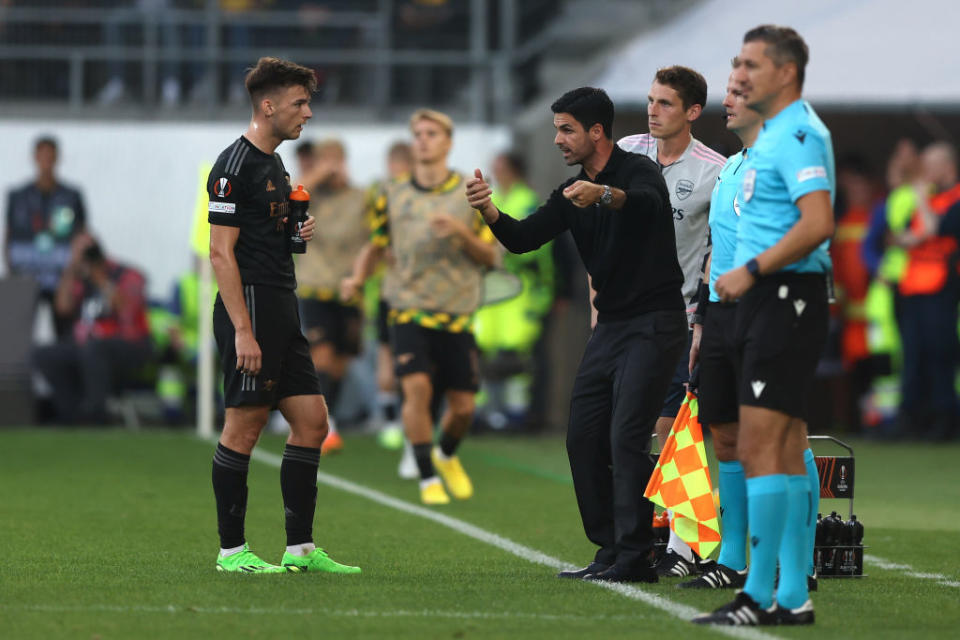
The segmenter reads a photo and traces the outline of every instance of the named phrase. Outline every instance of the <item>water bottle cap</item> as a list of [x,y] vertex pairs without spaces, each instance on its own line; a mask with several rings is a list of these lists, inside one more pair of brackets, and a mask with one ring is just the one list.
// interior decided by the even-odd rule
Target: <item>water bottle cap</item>
[[305,201],[309,201],[310,197],[309,193],[302,184],[298,184],[296,189],[292,191],[289,197],[290,200]]

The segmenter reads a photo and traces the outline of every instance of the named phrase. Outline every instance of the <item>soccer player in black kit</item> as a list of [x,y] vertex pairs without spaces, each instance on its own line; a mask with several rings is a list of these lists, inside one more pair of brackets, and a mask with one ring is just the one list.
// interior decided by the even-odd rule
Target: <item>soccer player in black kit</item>
[[[211,225],[210,257],[220,290],[214,306],[214,330],[224,372],[225,424],[214,456],[212,477],[216,502],[221,549],[216,562],[217,571],[253,573],[305,572],[360,573],[360,568],[338,564],[313,543],[312,531],[317,491],[316,478],[321,446],[327,432],[327,411],[306,340],[301,331],[295,291],[296,281],[284,223],[288,213],[289,175],[275,150],[283,140],[298,138],[306,121],[312,116],[309,103],[317,84],[312,70],[278,58],[261,58],[244,80],[254,108],[248,131],[221,153],[208,178],[208,218]],[[247,492],[246,480],[251,453],[273,407],[278,407],[292,428],[283,455],[280,473],[288,544],[280,565],[268,564],[249,550],[244,533]],[[312,238],[315,222],[309,217],[300,234],[306,240]]]
[[651,565],[653,505],[642,494],[655,465],[649,455],[651,434],[686,338],[687,324],[681,290],[683,278],[677,258],[672,212],[668,190],[658,167],[650,158],[624,151],[612,143],[613,105],[605,91],[584,86],[564,94],[552,106],[555,141],[567,165],[582,165],[580,173],[557,188],[542,207],[521,221],[500,212],[490,201],[491,190],[478,169],[466,185],[467,202],[480,211],[495,236],[511,253],[531,252],[569,228],[593,283],[598,321],[579,366],[572,394],[567,440],[567,449],[579,509],[587,537],[599,547],[592,563],[581,570],[561,572],[558,577],[615,582],[658,582],[657,572]]

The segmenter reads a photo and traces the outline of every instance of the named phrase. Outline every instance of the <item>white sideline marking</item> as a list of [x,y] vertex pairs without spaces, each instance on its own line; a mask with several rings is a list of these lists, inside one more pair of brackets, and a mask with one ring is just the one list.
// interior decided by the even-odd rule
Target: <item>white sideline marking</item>
[[944,574],[934,573],[917,572],[909,565],[891,562],[876,556],[865,554],[864,561],[883,569],[901,571],[907,576],[919,579],[932,580],[936,581],[938,585],[956,588],[960,588],[960,581],[952,580]]
[[[15,610],[32,612],[57,613],[90,612],[121,613],[214,614],[241,615],[320,615],[328,617],[361,618],[431,618],[492,620],[515,619],[572,622],[596,620],[596,616],[526,612],[453,611],[445,610],[359,610],[355,609],[335,610],[322,608],[206,607],[180,604],[162,606],[134,605],[130,606],[112,605],[0,605],[0,610]],[[651,620],[653,616],[638,614],[605,616],[603,620],[630,621]]]
[[[466,522],[427,508],[404,501],[345,479],[319,471],[317,477],[319,483],[359,496],[388,507],[429,520],[531,562],[546,566],[555,571],[574,569],[576,566]],[[599,582],[590,583],[654,607],[682,620],[688,620],[701,612],[695,608],[675,602],[627,584]],[[711,630],[731,637],[755,640],[770,640],[777,637],[754,628],[711,626]],[[252,458],[278,468],[282,460],[282,456],[256,449],[252,453]]]

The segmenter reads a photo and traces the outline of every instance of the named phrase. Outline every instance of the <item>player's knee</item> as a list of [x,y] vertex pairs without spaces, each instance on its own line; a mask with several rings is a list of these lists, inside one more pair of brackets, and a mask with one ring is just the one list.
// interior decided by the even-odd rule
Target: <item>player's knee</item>
[[426,376],[415,375],[409,377],[403,381],[403,386],[404,398],[403,403],[405,408],[425,409],[429,410],[432,394],[432,386],[429,380]]
[[738,459],[738,447],[736,427],[723,426],[716,428],[711,427],[711,431],[715,453],[719,461],[724,462],[730,462]]
[[451,413],[451,417],[456,421],[461,423],[471,421],[474,415],[475,407],[475,403],[472,397],[468,398],[460,399],[454,402],[448,402],[448,409]]

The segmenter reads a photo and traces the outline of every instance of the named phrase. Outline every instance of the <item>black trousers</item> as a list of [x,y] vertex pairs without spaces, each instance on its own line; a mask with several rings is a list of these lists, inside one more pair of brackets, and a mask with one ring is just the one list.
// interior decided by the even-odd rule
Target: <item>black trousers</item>
[[586,347],[573,388],[567,439],[567,448],[577,500],[585,532],[589,540],[599,545],[594,561],[628,567],[649,566],[653,543],[652,520],[654,505],[642,496],[654,467],[650,452],[651,435],[687,337],[688,326],[684,310],[648,312],[628,320],[598,324]]

